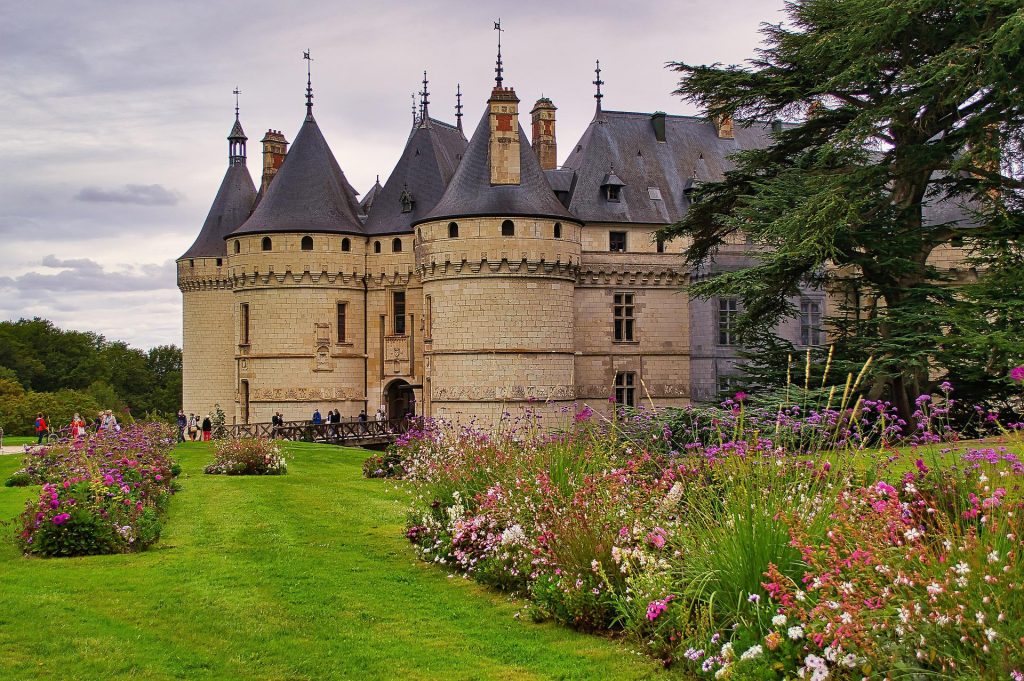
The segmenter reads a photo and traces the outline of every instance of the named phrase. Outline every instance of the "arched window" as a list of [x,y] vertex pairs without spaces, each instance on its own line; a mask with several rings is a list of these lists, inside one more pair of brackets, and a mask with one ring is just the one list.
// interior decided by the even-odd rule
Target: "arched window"
[[448,238],[457,238],[459,235],[459,230],[457,222],[450,222],[448,225]]
[[313,251],[313,240],[311,236],[304,236],[301,240],[301,250],[306,251]]
[[501,226],[501,230],[502,236],[514,236],[515,230],[514,223],[510,220],[505,220]]
[[555,222],[553,229],[553,234],[554,238],[559,239],[562,237],[562,226],[560,222]]
[[236,254],[240,253],[240,240],[235,240],[234,243],[234,253]]
[[272,251],[272,241],[270,237],[264,237],[261,243],[263,251]]
[[402,240],[399,238],[394,238],[392,244],[392,252],[402,252]]
[[375,241],[374,244],[374,252],[377,253],[381,253],[381,242],[379,241]]
[[341,250],[344,252],[349,252],[351,249],[351,242],[349,238],[346,237],[342,239],[341,246]]

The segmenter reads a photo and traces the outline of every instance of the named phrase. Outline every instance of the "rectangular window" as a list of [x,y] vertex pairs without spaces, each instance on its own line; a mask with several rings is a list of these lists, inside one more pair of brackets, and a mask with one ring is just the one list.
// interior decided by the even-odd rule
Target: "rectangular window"
[[250,341],[250,318],[249,303],[242,303],[240,306],[240,344],[248,345]]
[[661,238],[657,238],[656,243],[656,253],[665,253],[665,241]]
[[736,298],[719,299],[718,325],[719,337],[719,345],[730,346],[737,344],[736,327],[736,323],[738,311],[738,302]]
[[731,397],[735,390],[737,383],[737,376],[726,374],[721,374],[717,376],[717,386],[719,395]]
[[634,342],[634,294],[630,293],[616,293],[614,296],[613,314],[614,318],[614,340],[617,342]]
[[816,346],[822,344],[821,321],[821,307],[819,302],[807,299],[802,299],[800,306],[800,322],[801,344],[807,346]]
[[346,342],[346,311],[347,303],[337,303],[337,342],[340,344]]
[[626,232],[613,231],[609,233],[609,250],[612,252],[626,252]]
[[428,340],[432,338],[432,297],[428,295],[424,297],[424,338]]
[[393,317],[393,331],[394,335],[405,335],[406,331],[406,300],[404,291],[394,291],[392,295],[393,297],[393,305],[392,309]]
[[615,379],[615,400],[617,405],[635,407],[635,373],[629,372],[617,372]]

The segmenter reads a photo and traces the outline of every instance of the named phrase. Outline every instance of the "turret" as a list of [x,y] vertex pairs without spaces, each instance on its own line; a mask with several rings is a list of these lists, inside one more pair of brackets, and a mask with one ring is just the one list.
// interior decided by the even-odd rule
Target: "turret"
[[531,112],[532,120],[532,135],[531,142],[541,167],[544,170],[554,170],[557,166],[557,147],[555,131],[555,113],[557,109],[549,98],[543,97],[536,102]]

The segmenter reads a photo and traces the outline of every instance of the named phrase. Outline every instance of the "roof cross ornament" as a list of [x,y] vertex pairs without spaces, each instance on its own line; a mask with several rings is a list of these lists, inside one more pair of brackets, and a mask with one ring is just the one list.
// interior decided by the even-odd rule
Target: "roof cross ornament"
[[456,112],[457,126],[458,130],[462,131],[462,110],[463,106],[461,103],[461,99],[462,95],[461,90],[461,85],[457,83],[457,90],[456,95],[457,103],[455,107]]
[[597,103],[597,110],[601,111],[601,102],[603,95],[601,92],[601,87],[604,83],[600,76],[601,72],[599,60],[596,60],[596,69],[595,67],[596,80],[592,82],[596,87],[596,92],[594,96]]
[[503,68],[501,52],[501,32],[504,30],[501,28],[500,17],[499,20],[494,23],[494,30],[498,31],[498,44],[497,59],[495,71],[496,75],[496,88],[501,88],[503,80]]
[[241,90],[237,86],[233,91],[236,101],[235,111],[236,115],[236,120],[240,119],[239,118],[239,95],[241,94]]
[[307,81],[306,98],[307,118],[312,118],[313,97],[313,93],[311,85],[311,63],[313,60],[310,55],[310,50],[306,49],[303,53],[303,57],[307,62]]

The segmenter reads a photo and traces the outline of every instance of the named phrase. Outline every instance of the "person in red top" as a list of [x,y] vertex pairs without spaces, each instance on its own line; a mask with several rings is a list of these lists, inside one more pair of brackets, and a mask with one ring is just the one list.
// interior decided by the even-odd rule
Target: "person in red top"
[[48,426],[45,418],[42,413],[38,413],[35,422],[35,428],[38,438],[37,444],[42,444],[44,438],[48,433]]

